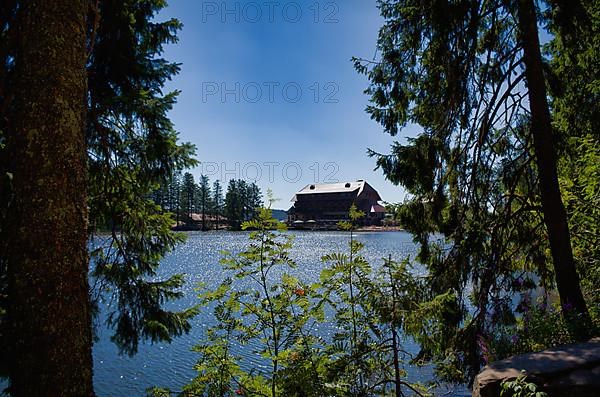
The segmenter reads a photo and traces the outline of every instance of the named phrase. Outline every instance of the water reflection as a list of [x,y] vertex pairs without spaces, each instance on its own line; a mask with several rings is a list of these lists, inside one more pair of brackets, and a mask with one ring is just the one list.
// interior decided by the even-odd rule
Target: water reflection
[[[170,344],[141,344],[136,357],[119,357],[117,349],[110,341],[110,331],[103,329],[98,330],[99,340],[94,347],[95,386],[98,397],[109,396],[143,395],[146,388],[154,386],[168,387],[177,391],[195,376],[193,368],[198,356],[189,349],[199,341],[204,329],[211,324],[212,318],[210,310],[205,310],[193,320],[193,328],[190,334],[176,339]],[[225,276],[219,264],[222,250],[238,252],[244,249],[248,243],[247,232],[223,232],[190,233],[187,242],[166,257],[160,269],[161,275],[165,276],[176,273],[185,273],[187,282],[184,288],[184,297],[171,305],[176,310],[197,304],[197,286],[202,282],[209,287],[218,285]],[[290,255],[299,265],[292,273],[306,282],[317,282],[323,265],[320,259],[324,254],[347,249],[348,235],[337,232],[291,232],[296,238]],[[373,266],[377,266],[390,255],[397,261],[416,254],[416,249],[409,234],[401,232],[359,233],[356,238],[365,243],[364,256]],[[411,368],[409,372],[411,380],[431,378],[431,368]],[[247,365],[257,368],[263,364],[251,356]],[[245,346],[239,349],[240,354],[248,357],[251,347]],[[408,342],[406,349],[415,352],[417,347]]]

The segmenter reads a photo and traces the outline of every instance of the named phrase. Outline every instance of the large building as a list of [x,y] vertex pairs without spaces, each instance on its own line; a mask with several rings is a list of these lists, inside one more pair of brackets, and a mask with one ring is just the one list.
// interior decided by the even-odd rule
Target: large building
[[288,212],[288,224],[299,227],[324,227],[335,226],[339,221],[347,220],[350,207],[354,204],[367,215],[359,222],[364,225],[380,225],[385,215],[385,208],[378,203],[381,199],[379,193],[364,180],[359,180],[355,182],[320,184],[314,184],[308,185],[296,194],[292,200],[294,204]]

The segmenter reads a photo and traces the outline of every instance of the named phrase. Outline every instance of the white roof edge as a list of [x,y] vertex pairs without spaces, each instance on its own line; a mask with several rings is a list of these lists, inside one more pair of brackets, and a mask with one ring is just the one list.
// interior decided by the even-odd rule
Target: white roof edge
[[[361,194],[365,186],[366,182],[361,180],[362,181],[348,182],[327,183],[315,184],[311,184],[307,185],[297,193],[298,194],[332,193],[347,192],[353,192],[359,190],[358,194]],[[349,184],[351,185],[349,187],[345,186]],[[309,188],[313,187],[313,189]]]

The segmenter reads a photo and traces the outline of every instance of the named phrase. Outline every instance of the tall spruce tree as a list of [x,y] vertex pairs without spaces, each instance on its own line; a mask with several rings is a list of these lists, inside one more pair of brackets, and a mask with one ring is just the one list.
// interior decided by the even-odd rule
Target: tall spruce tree
[[0,228],[3,245],[0,255],[6,279],[7,309],[6,317],[7,335],[2,335],[3,350],[7,353],[11,396],[92,396],[91,309],[88,287],[88,265],[87,228],[85,119],[86,73],[86,19],[89,3],[84,0],[73,1],[67,0],[46,1],[32,0],[15,3],[2,3],[2,37],[11,36],[7,41],[2,40],[2,103],[2,133],[7,146],[1,147],[2,167],[0,173],[11,182],[3,185],[2,193],[4,212]]
[[573,241],[575,257],[582,279],[582,286],[587,296],[587,300],[596,304],[589,309],[600,310],[600,220],[600,129],[600,109],[597,105],[600,101],[600,64],[596,61],[600,55],[600,2],[588,0],[580,2],[555,1],[556,6],[551,9],[549,29],[554,36],[548,48],[551,59],[549,83],[553,113],[553,120],[559,142],[561,187],[564,193]]
[[235,179],[233,179],[228,182],[227,189],[225,197],[225,215],[228,220],[229,227],[234,230],[240,230],[243,219],[243,199],[241,195],[241,191],[238,189],[239,185]]
[[208,229],[207,224],[207,216],[211,211],[212,204],[211,197],[211,192],[209,180],[208,176],[201,175],[200,180],[198,183],[197,206],[201,216],[202,222],[202,230],[204,231]]
[[258,211],[263,205],[262,192],[258,186],[255,182],[251,182],[246,188],[247,192],[245,196],[246,197],[246,201],[244,205],[246,209],[245,218],[244,220],[247,221],[254,219],[258,215]]
[[108,317],[108,323],[116,330],[113,339],[123,353],[136,353],[140,337],[156,341],[169,339],[190,329],[189,318],[195,313],[191,310],[173,312],[162,308],[162,303],[180,296],[178,289],[183,283],[182,275],[174,275],[164,280],[156,280],[157,269],[164,254],[182,241],[182,237],[170,231],[174,220],[149,198],[151,193],[180,170],[197,164],[192,158],[194,146],[178,143],[178,135],[167,115],[176,101],[178,91],[163,94],[163,85],[179,71],[179,66],[162,58],[163,45],[177,42],[176,34],[182,25],[175,19],[159,22],[154,17],[167,3],[161,0],[102,0],[90,19],[90,24],[94,24],[89,44],[91,51],[88,64],[89,86],[89,116],[87,128],[90,188],[90,212],[92,220],[107,219],[111,227],[110,239],[92,253],[96,265],[92,272],[103,292],[115,296],[117,304]]
[[[164,44],[177,42],[176,32],[182,27],[177,20],[157,21],[154,16],[167,4],[161,0],[102,0],[85,3],[86,20],[65,27],[65,32],[78,26],[87,27],[86,64],[88,81],[87,90],[80,97],[88,112],[85,132],[87,156],[87,206],[78,204],[81,210],[89,208],[89,231],[95,249],[91,251],[93,284],[92,303],[99,303],[98,298],[107,295],[117,303],[108,308],[107,324],[114,328],[113,340],[122,352],[134,354],[141,339],[169,341],[172,337],[190,330],[189,319],[195,311],[175,312],[163,309],[163,303],[180,296],[178,289],[184,281],[179,274],[163,280],[157,279],[157,269],[164,254],[182,241],[182,237],[172,232],[173,218],[152,200],[152,192],[183,169],[195,165],[193,145],[179,143],[177,134],[167,115],[176,100],[177,92],[163,93],[163,86],[179,69],[178,65],[161,58]],[[10,140],[14,123],[20,119],[13,114],[17,97],[22,98],[15,68],[22,31],[17,22],[17,16],[32,8],[48,11],[54,7],[67,7],[55,19],[64,25],[64,18],[73,18],[81,4],[68,6],[63,2],[42,2],[12,0],[0,2],[0,139],[0,233],[7,235],[17,213],[10,208],[16,197],[12,167],[13,152],[5,143]],[[4,312],[12,293],[7,289],[8,239],[2,238],[0,244],[0,337],[5,345],[6,329],[12,327],[12,321]],[[34,39],[30,38],[27,45],[46,44],[61,37],[44,33]],[[63,40],[64,49],[51,54],[67,53],[78,45],[78,40]],[[64,332],[65,337],[76,329],[85,331],[85,326],[60,329],[57,322],[56,332]],[[49,80],[39,86],[29,85],[30,89],[46,92]],[[94,234],[100,228],[108,228],[109,234],[96,239]],[[82,185],[72,196],[74,203],[86,190]],[[58,77],[69,81],[77,76],[69,71]],[[43,63],[31,64],[43,73],[49,64]],[[171,210],[180,206],[170,193]],[[60,30],[52,18],[47,18],[52,29]],[[64,177],[81,183],[79,175]],[[34,170],[37,162],[33,161],[27,165]],[[87,300],[81,297],[76,301],[82,304]],[[38,235],[32,233],[31,241],[36,240]],[[39,144],[47,138],[39,135]],[[45,365],[45,359],[40,358],[39,365]],[[56,90],[54,99],[61,97]],[[70,152],[64,159],[72,159]],[[48,277],[49,283],[57,280]],[[79,382],[85,383],[83,375]]]
[[186,172],[183,176],[181,183],[181,202],[183,213],[187,222],[191,222],[192,218],[192,214],[196,212],[196,204],[197,188],[194,177],[190,172]]
[[[536,21],[540,16],[533,0],[497,1],[462,0],[450,2],[443,0],[380,0],[378,4],[385,22],[380,31],[377,47],[379,56],[374,61],[355,59],[355,67],[370,78],[371,84],[367,91],[373,103],[366,109],[393,137],[409,123],[422,126],[422,133],[405,144],[395,143],[389,156],[371,152],[389,180],[406,188],[412,197],[402,208],[401,220],[421,246],[419,259],[428,266],[431,297],[449,293],[454,299],[446,299],[444,308],[436,313],[443,325],[437,338],[422,334],[417,336],[428,356],[444,357],[448,368],[464,368],[465,372],[453,374],[464,379],[472,378],[482,362],[481,340],[494,331],[495,326],[514,320],[510,298],[516,293],[524,293],[534,281],[550,287],[552,272],[565,313],[587,318],[587,310],[574,264],[566,215],[558,186],[555,142],[552,130]],[[434,237],[437,232],[444,236],[440,241]]]
[[218,230],[220,226],[220,219],[223,214],[223,204],[224,200],[223,195],[223,190],[221,184],[219,180],[215,180],[212,190],[213,196],[212,195],[213,209],[212,213],[215,218],[215,230]]

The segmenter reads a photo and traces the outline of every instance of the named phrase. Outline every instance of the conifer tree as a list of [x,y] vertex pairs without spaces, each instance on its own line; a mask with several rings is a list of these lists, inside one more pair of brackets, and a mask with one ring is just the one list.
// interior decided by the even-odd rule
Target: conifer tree
[[240,230],[243,218],[242,219],[243,204],[240,190],[238,188],[238,184],[236,180],[233,179],[228,182],[227,191],[225,197],[225,215],[228,220],[229,227],[234,230]]
[[[19,2],[19,10],[8,11],[15,3],[2,4],[2,18],[9,16],[11,33],[6,33],[7,26],[2,24],[3,36],[14,34],[10,53],[3,40],[2,76],[10,75],[10,93],[2,92],[2,134],[6,139],[6,146],[0,149],[4,168],[0,172],[11,181],[2,189],[3,207],[7,208],[0,227],[2,241],[6,244],[1,253],[7,284],[7,335],[3,335],[2,346],[7,352],[10,392],[12,396],[92,396],[91,309],[88,285],[87,218],[85,146],[86,38],[86,17],[89,2],[68,0],[42,1],[33,0]],[[7,52],[15,57],[7,63]]]
[[[563,1],[535,3],[531,0],[502,1],[380,0],[378,4],[385,21],[378,38],[378,57],[373,60],[354,59],[356,68],[367,75],[371,83],[367,91],[372,101],[366,111],[394,137],[408,124],[420,125],[422,132],[405,144],[395,143],[389,156],[370,151],[389,180],[406,188],[412,197],[401,209],[401,221],[421,245],[419,260],[429,266],[431,298],[450,295],[440,320],[445,324],[443,336],[424,347],[428,353],[441,352],[456,359],[446,367],[465,368],[462,376],[469,380],[480,367],[482,352],[476,341],[494,332],[499,324],[515,321],[509,296],[525,292],[536,278],[543,287],[557,286],[565,315],[573,315],[585,323],[588,316],[573,259],[565,209],[561,199],[557,176],[555,135],[552,130],[537,22],[542,16],[535,4],[549,5],[553,11]],[[444,238],[437,242],[433,236],[439,232]],[[584,326],[578,337],[586,337]],[[476,312],[471,315],[469,307],[476,307]]]
[[[152,200],[152,193],[181,170],[194,165],[192,145],[178,142],[178,135],[167,114],[175,102],[178,92],[162,93],[165,82],[178,72],[180,66],[161,58],[163,46],[177,41],[176,33],[182,27],[177,20],[157,21],[154,16],[167,4],[160,0],[102,0],[85,2],[85,20],[76,24],[86,27],[84,60],[88,79],[87,90],[80,97],[87,108],[85,131],[87,158],[87,190],[80,186],[78,193],[87,192],[87,204],[79,207],[89,209],[89,232],[93,240],[96,231],[108,228],[108,238],[102,240],[104,245],[92,251],[93,303],[100,297],[107,294],[117,302],[107,317],[108,323],[115,331],[113,339],[124,353],[135,353],[140,339],[167,340],[190,329],[189,320],[194,311],[173,312],[162,308],[164,302],[178,297],[183,278],[177,274],[165,280],[156,279],[156,270],[164,254],[182,241],[182,237],[171,232],[174,219]],[[17,27],[17,16],[33,1],[11,0],[0,2],[0,144],[0,231],[4,236],[10,223],[8,207],[16,195],[12,188],[11,153],[5,143],[11,134],[10,126],[17,118],[11,112],[17,95],[16,61],[21,32]],[[6,289],[7,239],[3,238],[0,247],[0,305],[11,298]],[[72,17],[77,4],[56,18],[62,25],[64,18]],[[0,327],[10,326],[10,321],[1,318]],[[76,41],[62,44],[75,47]],[[0,338],[7,334],[0,329]],[[35,43],[38,39],[30,39],[29,44]],[[36,64],[43,69],[48,65]],[[73,73],[63,73],[70,78]]]
[[178,142],[178,134],[168,116],[169,111],[175,103],[178,91],[163,93],[164,84],[179,71],[179,65],[161,58],[165,44],[177,43],[177,32],[182,26],[175,18],[162,22],[155,19],[158,12],[167,5],[163,0],[101,0],[89,19],[91,32],[89,39],[90,56],[87,64],[89,79],[89,114],[87,126],[87,136],[90,191],[90,218],[96,224],[111,224],[110,238],[104,246],[92,251],[95,267],[92,272],[102,293],[112,295],[118,303],[108,317],[109,325],[115,329],[113,339],[123,353],[134,354],[141,339],[170,341],[172,337],[190,330],[189,318],[195,313],[191,310],[176,312],[162,309],[163,302],[180,297],[179,287],[183,284],[183,275],[174,275],[164,280],[156,280],[156,271],[164,254],[182,241],[183,237],[172,232],[171,228],[175,220],[150,199],[152,193],[181,170],[195,165],[193,145]]
[[192,218],[192,213],[196,212],[196,199],[197,187],[194,178],[192,174],[187,171],[183,176],[181,184],[181,202],[183,213],[187,222],[191,222]]
[[211,201],[211,191],[208,177],[204,175],[201,175],[200,180],[198,184],[198,193],[197,197],[198,201],[197,207],[201,215],[202,219],[202,229],[203,231],[207,230],[207,226],[206,217],[211,211],[212,204]]
[[218,230],[220,225],[220,218],[223,214],[223,203],[224,201],[223,196],[223,192],[221,184],[219,180],[215,180],[212,190],[213,194],[212,199],[213,205],[213,209],[212,213],[215,218],[215,230]]

